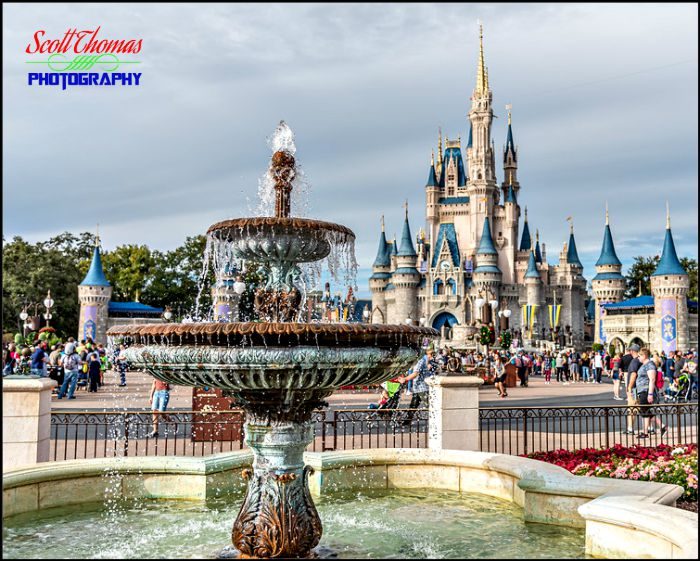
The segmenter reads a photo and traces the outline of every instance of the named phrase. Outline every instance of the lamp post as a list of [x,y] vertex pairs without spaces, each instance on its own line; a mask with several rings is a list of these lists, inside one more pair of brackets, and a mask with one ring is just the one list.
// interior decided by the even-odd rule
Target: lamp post
[[47,292],[47,296],[43,303],[46,308],[46,314],[44,314],[46,321],[46,326],[49,327],[50,321],[52,317],[51,313],[51,309],[54,305],[54,301],[51,297],[50,292],[50,288]]
[[21,312],[20,312],[19,316],[23,323],[23,336],[26,337],[27,333],[27,320],[29,316],[26,310],[26,304],[25,306]]
[[367,323],[369,322],[371,313],[370,312],[367,303],[364,307],[363,314],[362,312],[363,320],[366,324]]
[[170,321],[173,315],[170,307],[168,306],[166,306],[163,316],[166,321]]

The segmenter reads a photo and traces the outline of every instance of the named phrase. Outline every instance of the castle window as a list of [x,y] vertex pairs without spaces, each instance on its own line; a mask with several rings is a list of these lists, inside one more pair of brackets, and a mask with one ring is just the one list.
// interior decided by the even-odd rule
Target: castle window
[[440,279],[439,279],[434,282],[433,289],[433,294],[436,295],[440,295],[445,293],[445,287],[442,280]]
[[454,174],[449,174],[447,179],[449,180],[447,181],[454,181],[455,177]]

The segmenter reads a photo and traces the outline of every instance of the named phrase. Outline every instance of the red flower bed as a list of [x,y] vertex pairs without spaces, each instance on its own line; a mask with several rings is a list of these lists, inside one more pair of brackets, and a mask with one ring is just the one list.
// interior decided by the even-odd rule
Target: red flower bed
[[690,444],[674,447],[663,444],[656,447],[645,447],[639,446],[625,447],[618,444],[611,448],[603,449],[590,448],[572,451],[562,449],[550,452],[539,452],[526,455],[527,457],[554,464],[564,468],[576,475],[652,481],[681,485],[685,490],[683,498],[687,500],[697,500],[698,479],[697,444]]

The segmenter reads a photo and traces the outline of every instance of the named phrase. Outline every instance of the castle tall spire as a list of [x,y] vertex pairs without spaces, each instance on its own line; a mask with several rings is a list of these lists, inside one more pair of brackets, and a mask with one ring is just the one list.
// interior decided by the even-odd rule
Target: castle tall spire
[[431,156],[431,163],[429,172],[429,176],[425,187],[435,187],[439,185],[436,175],[434,157],[434,152]]
[[570,234],[567,251],[567,262],[570,264],[576,265],[580,267],[583,267],[578,255],[576,246],[575,242],[573,226],[573,220],[570,216],[568,219],[570,222]]
[[476,94],[483,95],[489,90],[488,77],[488,71],[485,63],[483,45],[483,27],[480,23],[479,30],[479,40],[480,48],[477,72],[477,80],[475,92]]
[[539,236],[539,231],[537,228],[536,233],[535,254],[535,258],[536,262],[541,264],[543,261],[540,247]]
[[600,256],[595,265],[597,267],[606,265],[623,266],[616,253],[609,223],[609,214],[606,202],[606,224],[605,226],[603,243]]
[[480,243],[477,251],[477,255],[483,255],[487,254],[498,255],[498,253],[494,245],[491,233],[489,219],[487,216],[484,221],[482,234],[480,239]]
[[381,221],[381,230],[378,249],[377,254],[375,260],[373,264],[374,267],[385,267],[390,266],[390,249],[387,243],[385,232],[384,223],[384,217],[382,214]]
[[402,257],[408,256],[415,257],[418,256],[413,245],[413,244],[408,217],[408,204],[407,201],[404,205],[405,211],[405,218],[401,241],[397,256]]
[[104,273],[102,264],[100,251],[98,243],[99,238],[96,236],[96,244],[94,248],[93,255],[90,267],[85,277],[81,283],[84,286],[111,286]]
[[656,269],[652,276],[683,275],[688,275],[680,262],[678,258],[671,230],[670,215],[669,207],[667,203],[666,230],[664,244],[661,257]]
[[528,224],[527,207],[525,207],[524,216],[524,224],[523,231],[519,248],[520,251],[526,251],[531,248],[532,242]]

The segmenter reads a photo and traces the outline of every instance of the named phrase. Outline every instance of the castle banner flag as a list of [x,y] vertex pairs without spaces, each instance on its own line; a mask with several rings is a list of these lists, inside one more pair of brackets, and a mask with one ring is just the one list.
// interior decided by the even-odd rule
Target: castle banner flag
[[560,314],[561,310],[561,305],[548,305],[548,309],[549,325],[552,330],[559,325]]
[[677,350],[677,323],[676,300],[672,298],[666,298],[661,301],[661,312],[662,316],[661,320],[662,350],[667,353],[672,352]]

